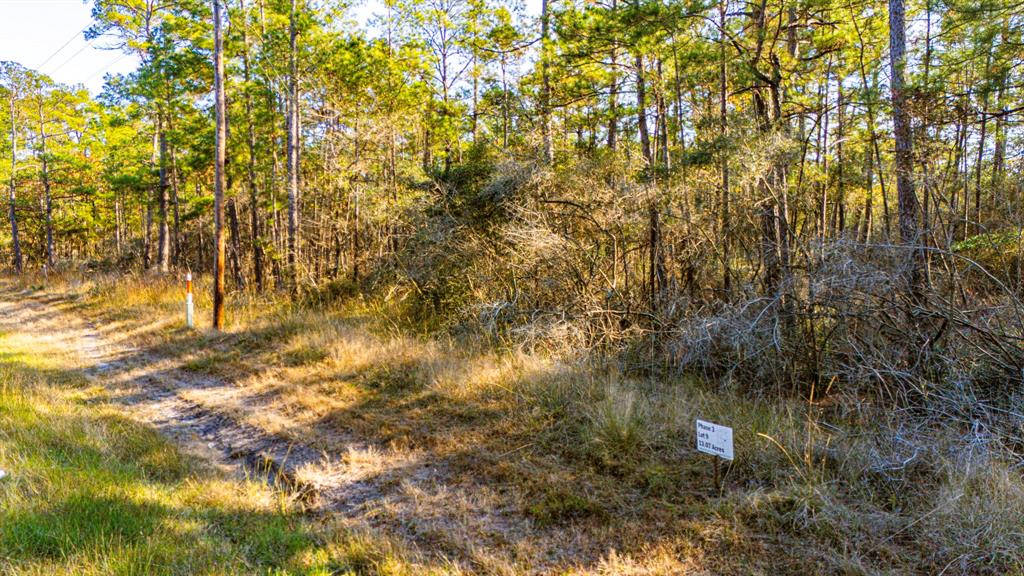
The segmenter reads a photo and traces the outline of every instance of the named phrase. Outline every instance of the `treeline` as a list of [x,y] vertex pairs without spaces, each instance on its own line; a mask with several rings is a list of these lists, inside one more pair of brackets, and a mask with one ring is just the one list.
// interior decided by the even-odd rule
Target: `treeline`
[[[365,292],[386,295],[435,328],[466,328],[544,346],[632,353],[645,367],[691,367],[731,376],[744,369],[779,382],[819,382],[831,376],[889,382],[929,371],[975,370],[951,358],[955,331],[1009,343],[1021,327],[975,312],[1016,306],[1020,220],[1019,134],[1023,8],[1007,1],[756,0],[749,3],[622,0],[542,2],[539,16],[512,0],[385,0],[369,22],[358,22],[344,3],[297,0],[222,0],[224,37],[226,270],[233,290],[290,290],[320,299]],[[135,74],[111,78],[98,99],[10,63],[2,69],[7,163],[0,173],[10,184],[9,221],[3,248],[14,268],[81,261],[125,268],[210,270],[213,264],[214,99],[213,2],[186,0],[96,0],[89,35],[142,60]],[[1002,370],[1021,364],[1015,345],[1002,346],[986,358]]]

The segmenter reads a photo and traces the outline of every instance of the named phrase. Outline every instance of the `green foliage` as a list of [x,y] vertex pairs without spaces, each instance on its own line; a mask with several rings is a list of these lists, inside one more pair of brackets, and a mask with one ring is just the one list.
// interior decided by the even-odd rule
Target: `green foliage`
[[[1024,252],[1024,236],[1020,228],[1009,228],[998,231],[975,235],[954,243],[952,247],[954,251],[968,258],[989,273],[1005,281],[1012,280],[1021,269],[1021,259]],[[988,284],[982,280],[982,285]]]

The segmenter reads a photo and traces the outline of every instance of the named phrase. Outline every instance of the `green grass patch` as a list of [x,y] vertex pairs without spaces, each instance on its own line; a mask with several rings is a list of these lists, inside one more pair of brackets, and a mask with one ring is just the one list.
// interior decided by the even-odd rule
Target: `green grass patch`
[[583,495],[564,489],[550,488],[534,503],[527,507],[527,513],[541,526],[561,525],[593,518],[602,519],[607,518],[607,513],[600,504]]
[[315,346],[300,346],[284,352],[283,357],[284,364],[287,366],[303,366],[316,364],[329,358],[329,353],[321,347]]
[[237,372],[240,354],[235,351],[227,351],[211,350],[203,353],[197,357],[189,360],[182,364],[182,369],[192,372],[209,374],[214,375],[229,375]]

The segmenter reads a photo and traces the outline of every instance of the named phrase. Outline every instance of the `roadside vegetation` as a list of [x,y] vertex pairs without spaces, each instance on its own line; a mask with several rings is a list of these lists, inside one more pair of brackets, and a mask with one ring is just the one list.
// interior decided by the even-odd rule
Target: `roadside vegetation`
[[[91,95],[13,62],[0,62],[0,179],[6,188],[0,259],[9,265],[6,309],[33,311],[35,330],[86,340],[88,384],[69,367],[32,369],[43,353],[29,348],[9,360],[11,419],[4,427],[4,561],[25,572],[152,558],[155,567],[196,538],[195,570],[495,574],[1024,574],[1024,65],[1024,2],[952,0],[718,0],[392,0],[362,4],[339,0],[93,0],[87,39],[139,59],[135,72],[108,77],[102,94]],[[191,465],[144,426],[121,424],[120,410],[167,432],[135,404],[174,401],[173,418],[237,459],[251,458],[286,482],[229,482]],[[715,488],[711,460],[694,449],[697,418],[733,428],[736,454]],[[196,328],[184,327],[183,276],[195,275]],[[113,520],[102,516],[106,501],[127,508]],[[7,323],[10,339],[34,328]]]
[[[413,459],[444,468],[450,489],[464,491],[461,498],[424,497],[409,510],[393,512],[402,525],[411,518],[434,519],[453,506],[489,506],[507,516],[524,519],[529,535],[500,524],[469,521],[438,534],[416,534],[407,543],[438,560],[447,557],[468,572],[503,573],[566,572],[620,574],[707,572],[716,574],[781,573],[937,573],[1008,574],[1022,571],[1024,489],[1009,440],[1021,422],[1013,412],[975,412],[975,424],[953,419],[953,398],[899,410],[874,408],[861,396],[822,389],[806,400],[765,399],[740,386],[715,383],[694,375],[648,378],[610,367],[468,339],[419,336],[409,317],[384,299],[357,298],[342,304],[297,306],[286,300],[239,296],[226,332],[184,330],[181,284],[149,275],[70,275],[50,279],[45,290],[65,297],[68,307],[91,318],[103,333],[181,363],[185,370],[229,380],[263,401],[260,407],[209,398],[211,408],[269,431],[311,441],[326,450],[346,451],[354,438],[371,449],[351,456],[351,465],[382,469]],[[694,451],[694,418],[723,422],[736,430],[736,461],[724,469],[723,491],[714,491],[710,460]],[[376,533],[401,539],[402,531],[384,522]],[[201,281],[197,304],[200,315],[210,310]]]

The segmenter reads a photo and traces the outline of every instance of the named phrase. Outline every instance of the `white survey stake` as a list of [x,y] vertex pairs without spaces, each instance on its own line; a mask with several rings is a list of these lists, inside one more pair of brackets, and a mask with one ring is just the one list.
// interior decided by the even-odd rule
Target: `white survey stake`
[[697,449],[701,452],[717,456],[730,461],[734,459],[733,448],[733,432],[731,428],[701,420],[696,420],[696,427]]
[[194,327],[194,306],[192,288],[192,275],[189,271],[186,276],[186,326],[190,329]]

